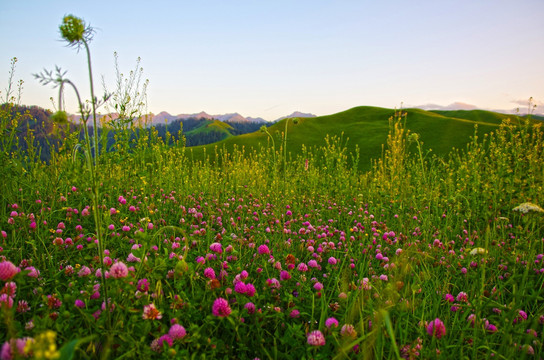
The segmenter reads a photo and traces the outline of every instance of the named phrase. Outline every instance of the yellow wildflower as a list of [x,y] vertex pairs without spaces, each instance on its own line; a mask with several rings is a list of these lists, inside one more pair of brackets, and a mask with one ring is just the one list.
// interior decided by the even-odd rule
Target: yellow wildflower
[[482,255],[487,253],[488,251],[486,249],[477,247],[471,250],[470,253],[472,255]]

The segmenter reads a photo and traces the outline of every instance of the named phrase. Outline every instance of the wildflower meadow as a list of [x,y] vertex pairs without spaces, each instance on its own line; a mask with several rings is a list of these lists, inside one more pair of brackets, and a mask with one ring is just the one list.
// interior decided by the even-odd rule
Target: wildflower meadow
[[353,160],[365,155],[348,153],[339,138],[324,139],[321,147],[300,150],[289,146],[286,132],[271,146],[251,151],[218,149],[203,160],[194,159],[183,141],[164,142],[154,131],[137,133],[131,112],[122,130],[131,136],[118,137],[115,150],[105,151],[96,130],[100,122],[95,110],[103,103],[133,104],[129,98],[94,95],[91,65],[92,29],[80,18],[68,15],[60,26],[62,38],[88,59],[89,84],[73,84],[60,69],[35,75],[43,84],[56,86],[55,93],[91,86],[92,100],[79,100],[81,120],[80,133],[71,133],[60,96],[55,125],[59,140],[48,163],[39,160],[31,132],[24,152],[16,140],[18,116],[10,112],[17,100],[8,89],[0,112],[2,182],[0,216],[0,359],[127,359],[131,358],[252,359],[543,359],[544,315],[544,140],[541,122],[514,117],[483,136],[476,131],[467,146],[443,156],[433,155],[406,126],[411,120],[401,109],[389,120],[390,130],[382,156],[373,160],[371,170],[361,171]]

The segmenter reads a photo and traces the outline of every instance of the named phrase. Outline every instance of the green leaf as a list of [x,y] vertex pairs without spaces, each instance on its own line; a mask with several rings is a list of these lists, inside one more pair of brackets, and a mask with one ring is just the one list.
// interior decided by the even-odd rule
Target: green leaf
[[68,343],[64,344],[60,350],[60,360],[69,360],[73,359],[75,352],[75,350],[80,340],[76,339],[74,340],[73,340]]

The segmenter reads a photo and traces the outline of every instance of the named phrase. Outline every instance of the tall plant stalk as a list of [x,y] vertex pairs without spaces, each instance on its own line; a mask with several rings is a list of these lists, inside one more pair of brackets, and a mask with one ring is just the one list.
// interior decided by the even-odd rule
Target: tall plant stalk
[[[58,66],[54,77],[52,71],[43,70],[45,72],[34,75],[44,86],[52,82],[55,87],[59,86],[59,111],[52,116],[53,120],[60,123],[67,123],[67,114],[63,110],[62,98],[65,85],[70,85],[73,89],[76,95],[84,129],[85,143],[84,143],[86,163],[91,179],[93,214],[96,235],[98,242],[98,256],[102,265],[104,262],[104,251],[105,247],[102,229],[102,219],[100,213],[100,194],[99,183],[97,177],[99,164],[98,135],[96,109],[100,105],[108,100],[109,96],[105,94],[100,104],[94,94],[92,70],[90,51],[88,43],[91,41],[94,30],[81,19],[69,14],[63,18],[63,22],[59,27],[62,37],[70,46],[79,48],[83,45],[86,51],[87,56],[89,77],[91,96],[91,109],[87,108],[82,101],[78,90],[74,83],[63,77],[67,73],[62,71]],[[101,271],[101,286],[104,295],[105,303],[108,303],[108,291],[105,274],[105,271]],[[92,154],[91,141],[88,129],[88,121],[91,114],[93,119],[94,159]],[[109,311],[106,311],[107,315],[106,329],[110,330],[111,324],[111,316]]]
[[283,146],[284,158],[283,160],[284,164],[283,163],[284,171],[284,175],[285,175],[287,167],[287,142],[288,124],[291,119],[294,125],[298,124],[299,119],[297,118],[287,118],[285,122],[284,142]]
[[93,122],[93,127],[94,149],[94,159],[95,165],[98,165],[99,154],[98,139],[97,123],[96,110],[96,105],[97,99],[95,98],[92,71],[92,67],[90,51],[87,41],[83,37],[83,43],[85,47],[87,58],[89,77],[91,98]]
[[273,163],[274,172],[276,169],[276,151],[275,142],[273,137],[268,130],[266,126],[263,125],[260,129],[260,131],[268,135],[272,142],[273,152],[273,159],[274,165]]

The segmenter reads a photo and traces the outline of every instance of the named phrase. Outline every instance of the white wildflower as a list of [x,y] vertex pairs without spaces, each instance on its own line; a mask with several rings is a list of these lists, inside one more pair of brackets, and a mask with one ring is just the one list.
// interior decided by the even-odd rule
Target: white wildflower
[[514,208],[513,211],[518,211],[525,214],[531,211],[544,213],[544,209],[537,205],[529,202],[525,202]]

